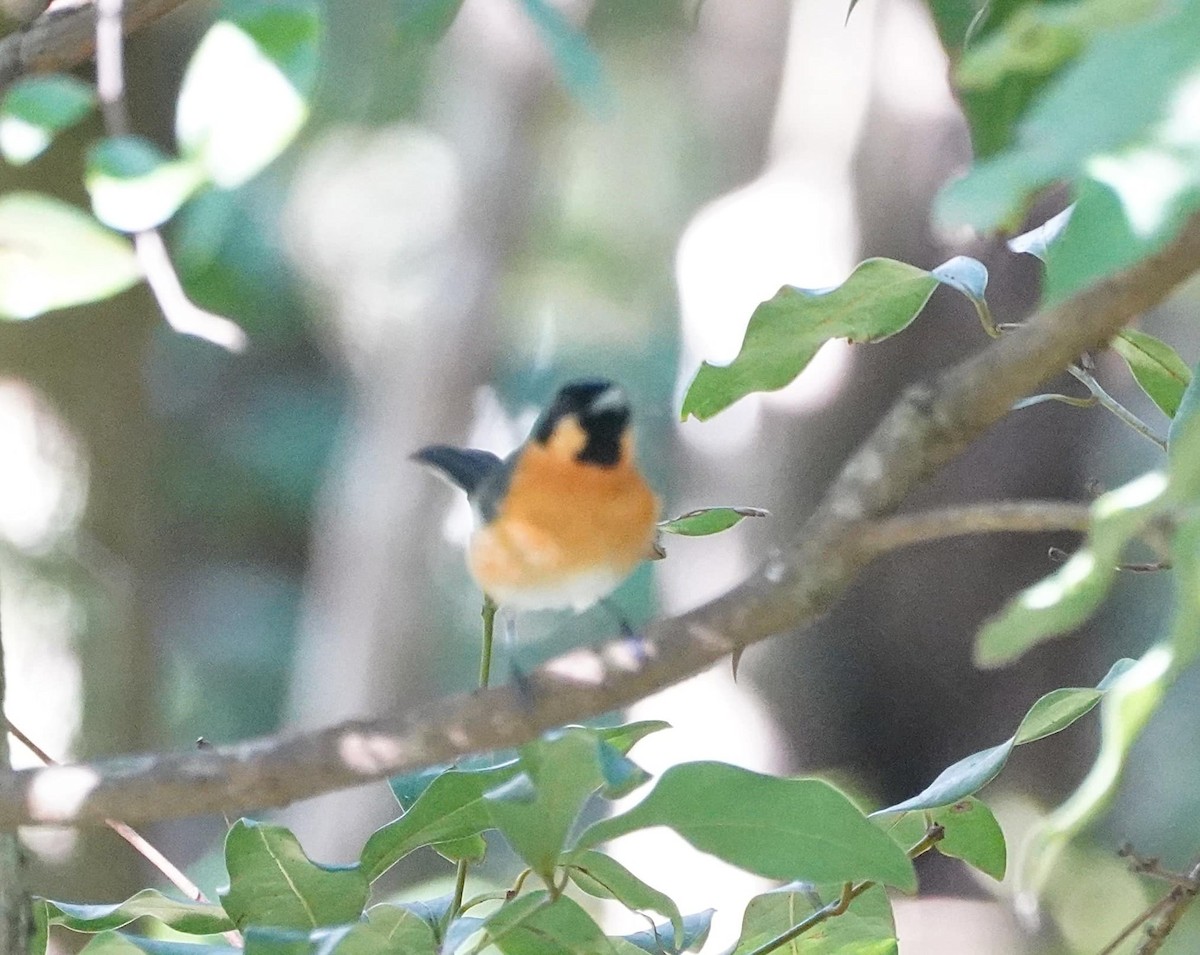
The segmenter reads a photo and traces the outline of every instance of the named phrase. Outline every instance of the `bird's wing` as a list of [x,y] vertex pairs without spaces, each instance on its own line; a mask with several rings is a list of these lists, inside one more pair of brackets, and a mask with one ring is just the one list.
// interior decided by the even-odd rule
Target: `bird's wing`
[[412,455],[412,459],[428,465],[451,482],[472,496],[491,475],[503,469],[503,461],[493,453],[475,449],[466,449],[442,445],[433,445],[422,448]]

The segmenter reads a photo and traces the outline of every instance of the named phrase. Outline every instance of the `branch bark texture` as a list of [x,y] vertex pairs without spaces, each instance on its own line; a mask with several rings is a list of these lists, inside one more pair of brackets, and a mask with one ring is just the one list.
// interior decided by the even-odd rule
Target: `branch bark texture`
[[[26,26],[0,40],[0,92],[25,75],[71,69],[89,60],[95,52],[96,6],[89,0],[57,0],[42,14]],[[187,0],[126,0],[123,21],[124,32],[128,34],[160,18],[183,4]]]
[[445,699],[419,711],[349,722],[300,736],[263,738],[202,752],[138,756],[14,773],[0,780],[0,827],[29,823],[94,823],[112,815],[134,823],[215,811],[234,812],[273,806],[455,759],[466,754],[519,745],[550,728],[600,715],[639,700],[767,637],[801,628],[827,612],[881,547],[861,531],[891,514],[911,491],[1004,416],[1012,403],[1064,368],[1083,351],[1103,345],[1130,319],[1153,306],[1200,267],[1200,215],[1195,215],[1162,251],[1054,306],[929,383],[910,386],[845,466],[791,545],[773,554],[742,584],[701,608],[647,625],[640,639],[617,639],[555,658],[531,674],[524,694],[505,686]]

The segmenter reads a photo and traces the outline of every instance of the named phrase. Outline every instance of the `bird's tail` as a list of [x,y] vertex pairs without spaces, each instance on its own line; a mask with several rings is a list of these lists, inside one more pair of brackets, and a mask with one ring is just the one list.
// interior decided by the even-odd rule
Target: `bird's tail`
[[473,449],[465,449],[442,445],[431,445],[423,448],[411,455],[412,459],[428,465],[457,486],[469,494],[473,493],[482,481],[502,465],[501,459],[490,452]]

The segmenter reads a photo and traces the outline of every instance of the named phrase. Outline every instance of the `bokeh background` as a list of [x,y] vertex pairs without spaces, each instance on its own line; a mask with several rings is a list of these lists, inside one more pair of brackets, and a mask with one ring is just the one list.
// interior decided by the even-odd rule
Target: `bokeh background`
[[[962,252],[989,265],[991,307],[1001,320],[1019,320],[1037,302],[1037,263],[993,241],[934,232],[928,208],[937,189],[970,161],[969,142],[928,13],[916,0],[863,0],[851,15],[830,0],[602,0],[564,5],[593,45],[556,60],[517,2],[469,0],[440,44],[414,52],[388,0],[327,4],[324,62],[309,124],[287,154],[242,188],[199,195],[171,224],[167,239],[191,295],[246,328],[251,346],[239,355],[170,331],[142,286],[103,303],[0,326],[0,588],[11,719],[64,760],[229,740],[414,706],[474,684],[479,602],[460,557],[469,517],[453,494],[406,459],[429,440],[511,450],[559,382],[580,374],[616,377],[634,396],[643,464],[671,514],[713,503],[755,505],[772,513],[716,538],[670,541],[668,560],[640,570],[615,599],[634,623],[685,609],[725,591],[796,530],[840,464],[902,388],[986,344],[967,302],[942,290],[912,329],[880,346],[829,346],[791,388],[745,401],[708,423],[678,421],[679,396],[701,361],[733,358],[752,308],[784,283],[816,288],[839,284],[859,259],[882,254],[929,268]],[[1037,651],[1002,672],[977,672],[969,661],[974,630],[1008,595],[1048,572],[1047,546],[1072,547],[1070,535],[957,539],[898,553],[872,567],[826,621],[751,649],[736,683],[725,665],[639,704],[634,715],[675,724],[638,748],[650,770],[684,758],[715,758],[777,773],[823,772],[875,804],[911,796],[954,759],[1005,739],[1036,696],[1057,686],[1092,685],[1118,655],[1137,655],[1152,639],[1167,581],[1131,576],[1086,632]],[[1149,900],[1112,851],[1123,840],[1181,866],[1200,844],[1198,679],[1185,677],[1138,747],[1121,799],[1104,826],[1065,857],[1039,922],[1021,925],[1002,903],[1008,887],[979,882],[945,859],[922,864],[923,899],[900,906],[902,944],[917,952],[1095,951]],[[1157,450],[1102,412],[1047,404],[1014,414],[919,494],[913,506],[1014,497],[1085,499],[1152,466]],[[28,830],[35,891],[60,899],[118,900],[154,877],[111,832]],[[196,0],[128,43],[133,125],[168,148],[180,75],[216,8]],[[650,836],[623,849],[627,863],[689,910],[717,906],[712,952],[735,936],[742,901],[763,884]],[[990,792],[1011,839],[1078,782],[1095,751],[1094,722],[1022,750]],[[397,807],[383,784],[313,800],[280,813],[319,861],[348,861]],[[84,205],[80,153],[102,130],[96,122],[68,133],[35,165],[0,169],[1,188],[48,191]],[[217,817],[156,826],[149,835],[208,889],[219,883],[224,820]],[[604,611],[523,619],[520,652],[525,664],[613,629]],[[1192,291],[1141,322],[1193,361],[1199,354]],[[1098,373],[1116,396],[1165,429],[1120,366],[1101,356]],[[431,854],[396,872],[392,888],[449,875]]]

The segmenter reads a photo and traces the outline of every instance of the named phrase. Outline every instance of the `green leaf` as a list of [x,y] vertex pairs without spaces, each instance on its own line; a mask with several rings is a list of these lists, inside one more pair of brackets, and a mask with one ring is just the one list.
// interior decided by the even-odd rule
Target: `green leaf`
[[310,931],[252,926],[245,933],[245,955],[398,955],[437,955],[438,950],[432,934],[415,916],[398,915],[381,921],[359,922],[314,929]]
[[103,227],[87,214],[54,198],[34,193],[16,192],[0,196],[0,317],[27,319],[48,311],[107,298],[130,287],[141,278],[140,271],[130,242]]
[[1168,417],[1174,418],[1186,389],[1191,380],[1191,371],[1171,346],[1152,336],[1133,328],[1125,328],[1111,343],[1112,347],[1126,362],[1140,387]]
[[842,285],[832,290],[804,290],[785,285],[773,298],[759,305],[752,315],[738,356],[727,366],[702,365],[684,397],[681,418],[691,415],[705,421],[752,392],[778,390],[797,378],[826,341],[844,337],[853,343],[881,341],[901,331],[915,319],[939,282],[927,271],[891,259],[875,258],[862,262]]
[[706,536],[722,532],[735,526],[747,517],[765,517],[770,515],[767,511],[759,508],[745,507],[710,507],[691,511],[672,519],[660,522],[658,526],[659,531],[684,536]]
[[583,892],[598,898],[615,900],[632,910],[652,910],[668,918],[673,928],[673,937],[682,938],[684,934],[682,917],[674,901],[668,896],[645,883],[609,855],[593,850],[586,850],[572,857],[566,873]]
[[128,232],[138,232],[157,227],[171,217],[202,183],[203,174],[195,164],[172,160],[150,141],[138,136],[123,136],[103,140],[89,149],[85,179],[96,217],[113,228]]
[[[1084,51],[1089,43],[1103,31],[1133,21],[1153,11],[1156,0],[1087,0],[1047,4],[1038,2],[987,3],[980,9],[985,21],[978,40],[969,44],[964,36],[962,58],[952,75],[968,119],[976,155],[984,159],[1010,144],[1015,124],[1050,81]],[[960,10],[970,5],[954,3]]]
[[486,795],[486,804],[493,822],[517,853],[548,885],[552,885],[559,856],[570,832],[590,796],[604,786],[606,779],[602,764],[601,743],[586,730],[567,730],[536,741],[521,749],[521,774]]
[[966,757],[947,768],[921,793],[900,803],[873,813],[873,817],[948,806],[974,794],[994,779],[1004,766],[1014,746],[1040,739],[1064,729],[1095,706],[1104,694],[1111,691],[1134,666],[1131,660],[1119,660],[1096,688],[1070,688],[1051,691],[1040,698],[1027,713],[1015,734],[1004,742]]
[[396,15],[396,23],[399,34],[407,40],[416,40],[426,43],[436,42],[449,30],[462,6],[463,0],[401,0]]
[[[420,846],[434,845],[445,854],[468,858],[479,846],[472,838],[493,827],[492,818],[484,802],[484,794],[511,780],[523,770],[519,759],[507,759],[498,763],[493,755],[481,761],[473,769],[471,763],[452,769],[441,769],[395,778],[389,781],[393,792],[406,811],[404,815],[376,831],[363,847],[360,863],[369,880],[375,879],[407,854]],[[567,727],[564,731],[588,735],[598,748],[602,745],[624,754],[643,737],[670,726],[663,721],[640,721],[606,728]]]
[[600,59],[584,34],[577,30],[557,7],[543,0],[521,0],[527,15],[537,28],[555,61],[565,86],[576,99],[596,110],[607,109],[610,96]]
[[240,819],[230,828],[225,845],[226,867],[230,877],[230,887],[220,895],[222,904],[239,928],[256,925],[305,930],[355,921],[361,916],[369,891],[367,878],[359,867],[324,866],[313,862],[306,856],[295,836],[285,827]]
[[[778,951],[798,955],[897,955],[898,945],[890,902],[883,887],[874,886],[852,901],[849,907],[842,915],[828,919]],[[821,908],[839,899],[843,883],[817,885],[797,883],[759,895],[750,900],[744,913],[741,931],[733,955],[746,955],[792,928]]]
[[988,279],[988,273],[986,267],[976,259],[962,255],[956,256],[934,269],[931,274],[941,283],[955,289],[977,304],[984,302]]
[[1074,205],[1070,205],[1050,218],[1040,225],[1011,239],[1006,243],[1009,249],[1015,253],[1024,253],[1032,255],[1045,262],[1048,255],[1048,249],[1056,240],[1066,226],[1074,209]]
[[242,0],[225,5],[229,15],[213,24],[201,42],[186,70],[176,110],[176,134],[183,157],[196,160],[216,184],[227,189],[243,184],[272,162],[289,145],[308,117],[308,98],[315,84],[321,20],[314,0]]
[[672,828],[696,848],[746,870],[769,878],[823,882],[870,879],[908,890],[915,888],[915,876],[908,857],[892,840],[871,824],[845,796],[823,780],[773,778],[721,763],[696,761],[669,768],[646,798],[626,813],[593,824],[580,835],[576,852],[634,831],[659,825]]
[[97,933],[122,927],[139,918],[152,918],[184,934],[203,935],[219,933],[233,928],[233,924],[220,905],[171,899],[152,889],[144,889],[119,904],[74,904],[39,898],[32,900],[35,930],[32,950],[39,955],[45,952],[49,926],[61,925],[78,932]]
[[1076,207],[1060,238],[1047,249],[1047,272],[1042,299],[1049,304],[1145,256],[1171,240],[1190,211],[1200,206],[1200,133],[1188,117],[1190,84],[1200,63],[1200,0],[1158,5],[1153,15],[1120,30],[1100,31],[1081,54],[1048,84],[1020,121],[1014,146],[975,165],[967,176],[945,188],[937,203],[938,216],[946,225],[971,224],[984,231],[1018,224],[1032,195],[1052,181],[1074,181]]
[[[1169,459],[1172,465],[1172,485],[1186,495],[1193,495],[1200,487],[1200,480],[1189,480],[1187,475],[1200,475],[1200,374],[1193,370],[1168,431]],[[1192,437],[1190,442],[1185,436],[1188,432]],[[1181,462],[1186,473],[1181,473]]]
[[1007,860],[1006,842],[1002,830],[988,806],[973,797],[967,797],[934,812],[934,819],[944,827],[945,834],[935,847],[941,854],[961,860],[997,880],[1004,879]]
[[40,155],[51,143],[55,135],[83,120],[94,109],[96,98],[91,86],[68,74],[48,74],[23,78],[10,86],[0,102],[0,151],[8,162],[14,165],[23,165]]
[[683,929],[680,935],[671,923],[661,923],[645,931],[611,939],[619,955],[638,955],[642,951],[657,955],[666,952],[696,951],[707,941],[714,910],[709,909],[688,915],[682,918]]
[[388,946],[387,951],[404,953],[408,955],[434,954],[438,951],[437,940],[434,928],[429,922],[404,906],[382,903],[367,908],[366,915],[373,933],[382,939]]
[[1071,838],[1099,818],[1111,801],[1121,777],[1129,751],[1158,707],[1175,674],[1173,652],[1168,644],[1154,646],[1135,663],[1123,660],[1124,666],[1108,683],[1101,707],[1101,744],[1093,766],[1072,795],[1042,821],[1028,837],[1022,883],[1035,889],[1044,883],[1060,851]]
[[1167,480],[1160,472],[1151,472],[1097,499],[1092,508],[1092,523],[1083,546],[1055,573],[1023,591],[996,616],[984,624],[976,640],[975,659],[980,666],[994,666],[1009,662],[1039,642],[1075,629],[1088,619],[1104,599],[1117,573],[1117,568],[1126,545],[1161,513],[1169,502],[1166,496]]
[[445,771],[430,784],[404,815],[379,829],[369,837],[361,853],[360,864],[367,881],[373,881],[410,852],[422,846],[469,838],[494,827],[483,798],[486,792],[516,775],[517,769],[513,764],[488,771],[462,771],[453,769]]
[[105,931],[94,936],[80,951],[80,955],[241,955],[242,950],[224,945],[176,941],[132,935],[115,931]]
[[483,928],[491,942],[506,955],[612,955],[612,946],[599,927],[577,903],[563,896],[552,900],[546,891],[531,893],[503,906],[484,921]]

